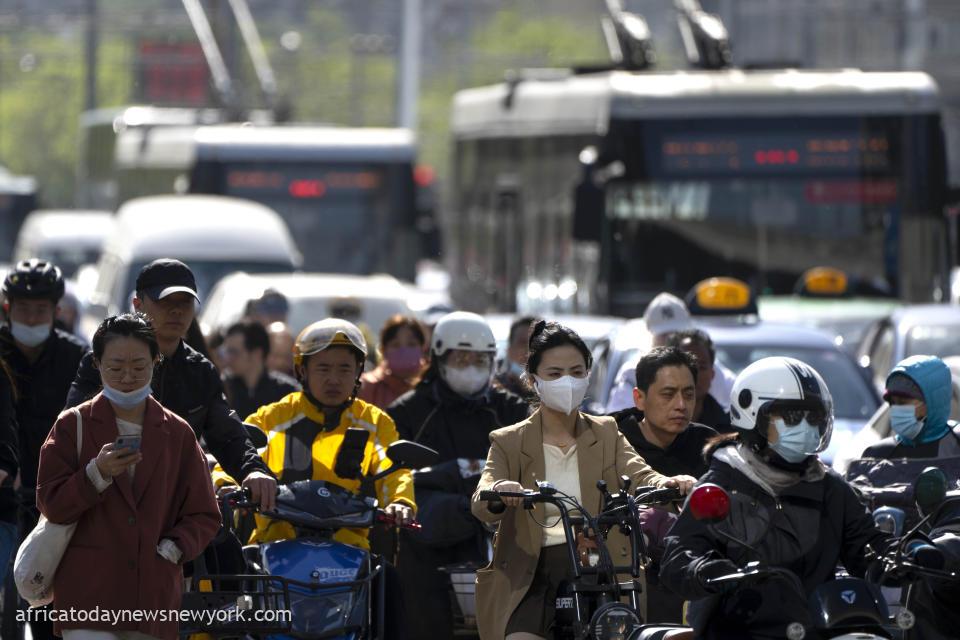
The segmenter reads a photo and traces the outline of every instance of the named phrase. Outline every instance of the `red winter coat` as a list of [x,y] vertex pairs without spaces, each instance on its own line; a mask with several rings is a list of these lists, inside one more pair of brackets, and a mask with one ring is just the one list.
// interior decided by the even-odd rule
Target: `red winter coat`
[[[82,451],[79,462],[76,453],[76,419],[73,411],[62,412],[41,449],[37,489],[37,506],[51,523],[79,522],[54,578],[54,608],[86,610],[180,610],[182,591],[182,568],[157,555],[158,541],[169,537],[183,553],[182,563],[196,558],[214,537],[220,525],[220,515],[204,455],[189,424],[148,396],[141,441],[142,460],[137,464],[132,484],[127,474],[122,474],[100,495],[86,475],[85,465],[98,454],[104,444],[115,441],[118,434],[113,406],[101,394],[78,406],[83,420]],[[178,620],[158,616],[155,620],[136,622],[131,618],[115,626],[107,622],[55,622],[55,632],[75,628],[136,631],[160,638],[174,640],[178,637]]]

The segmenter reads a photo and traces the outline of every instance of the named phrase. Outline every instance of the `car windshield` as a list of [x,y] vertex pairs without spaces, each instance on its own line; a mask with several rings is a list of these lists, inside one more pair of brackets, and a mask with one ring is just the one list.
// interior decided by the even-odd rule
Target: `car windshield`
[[806,363],[820,373],[829,388],[833,399],[835,417],[841,419],[864,420],[870,417],[876,409],[879,403],[876,397],[871,391],[867,381],[848,357],[839,351],[830,349],[808,348],[785,345],[721,345],[717,344],[717,359],[725,366],[737,374],[751,363],[763,358],[777,356],[791,357]]
[[907,335],[905,356],[920,355],[933,355],[939,357],[944,357],[960,355],[960,323],[949,324],[918,326],[912,328]]

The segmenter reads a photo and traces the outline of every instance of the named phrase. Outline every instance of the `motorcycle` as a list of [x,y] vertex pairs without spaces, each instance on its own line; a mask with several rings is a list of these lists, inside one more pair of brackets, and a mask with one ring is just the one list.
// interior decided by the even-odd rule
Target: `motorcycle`
[[[707,584],[716,586],[732,583],[741,586],[759,585],[775,581],[796,593],[796,602],[808,602],[806,619],[789,621],[786,627],[787,640],[835,639],[840,640],[866,640],[899,638],[902,633],[912,628],[916,620],[910,610],[902,610],[895,616],[891,615],[882,591],[874,582],[850,576],[842,576],[817,587],[808,599],[798,577],[786,569],[770,566],[761,561],[751,561],[734,573],[708,579]],[[696,488],[686,503],[692,516],[712,526],[726,520],[730,510],[730,497],[722,487],[707,483]],[[925,566],[931,562],[929,553],[909,546],[909,536],[905,536],[903,542],[889,559],[886,572],[914,571],[942,577],[943,573]],[[635,629],[630,640],[679,640],[693,637],[691,627],[656,625]],[[746,543],[719,529],[712,529],[718,536],[728,538],[731,543],[747,547]]]
[[928,466],[918,477],[913,486],[916,508],[922,519],[907,532],[902,534],[902,523],[908,518],[898,509],[889,508],[875,511],[874,518],[878,526],[899,537],[897,544],[880,556],[879,569],[875,578],[880,585],[892,582],[903,587],[902,604],[896,617],[902,621],[903,637],[936,640],[956,637],[956,630],[960,624],[960,615],[956,611],[956,604],[960,599],[960,490],[949,491],[947,478],[942,469]]
[[[181,635],[203,633],[224,637],[284,640],[295,638],[334,638],[342,640],[382,639],[385,632],[385,561],[366,550],[333,540],[338,529],[370,529],[377,524],[396,525],[380,508],[376,499],[355,494],[332,483],[316,480],[304,480],[280,486],[275,509],[261,514],[293,524],[297,537],[242,547],[244,574],[199,574],[192,580],[199,587],[184,594],[183,608],[197,612],[212,611],[215,617],[181,625]],[[372,477],[375,481],[397,471],[427,466],[436,459],[436,451],[412,442],[398,440],[387,447],[386,456],[394,464]],[[220,496],[225,527],[232,528],[234,509],[257,509],[245,489]],[[351,452],[338,452],[337,468],[342,470],[341,458],[351,459]]]
[[[631,479],[623,475],[619,491],[611,495],[604,480],[598,481],[597,488],[603,495],[601,510],[597,515],[591,515],[575,498],[560,491],[548,482],[538,482],[537,491],[511,492],[481,491],[479,499],[487,501],[489,510],[497,514],[506,508],[502,497],[522,498],[523,509],[531,510],[538,501],[554,505],[559,512],[565,535],[567,552],[573,578],[558,589],[553,633],[556,640],[602,640],[625,639],[632,629],[640,626],[641,571],[649,564],[647,544],[642,530],[640,508],[680,500],[681,496],[678,490],[670,488],[638,487],[634,492],[630,491]],[[616,566],[606,544],[608,533],[615,527],[629,539],[631,562],[629,566]],[[629,578],[621,582],[621,574]]]

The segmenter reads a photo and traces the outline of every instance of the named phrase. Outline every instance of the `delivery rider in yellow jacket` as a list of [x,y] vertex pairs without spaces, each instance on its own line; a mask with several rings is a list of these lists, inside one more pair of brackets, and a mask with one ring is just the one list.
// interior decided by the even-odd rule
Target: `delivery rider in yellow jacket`
[[[361,428],[370,432],[360,469],[364,476],[375,474],[392,464],[386,457],[386,447],[399,438],[392,418],[377,407],[356,398],[367,350],[366,343],[360,330],[350,322],[337,319],[327,319],[308,326],[299,335],[294,346],[295,371],[304,391],[291,393],[279,401],[262,407],[244,421],[262,429],[267,435],[268,443],[261,455],[282,484],[303,480],[324,480],[356,493],[362,480],[341,478],[334,471],[337,454],[348,428]],[[398,523],[411,521],[415,514],[413,483],[409,471],[399,471],[376,482],[377,498]],[[293,527],[288,523],[256,514],[256,526],[249,542],[266,542],[295,537]],[[334,540],[369,549],[366,530],[342,529],[335,534]],[[218,488],[237,484],[218,466],[214,472],[214,481]]]

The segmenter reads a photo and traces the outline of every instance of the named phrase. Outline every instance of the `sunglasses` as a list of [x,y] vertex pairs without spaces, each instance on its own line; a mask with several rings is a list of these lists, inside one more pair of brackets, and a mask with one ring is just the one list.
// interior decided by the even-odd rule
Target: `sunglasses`
[[821,428],[825,427],[826,421],[826,414],[822,409],[816,408],[793,408],[789,409],[779,408],[771,412],[779,416],[783,419],[785,425],[789,427],[798,426],[806,419],[807,424]]

